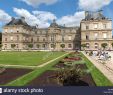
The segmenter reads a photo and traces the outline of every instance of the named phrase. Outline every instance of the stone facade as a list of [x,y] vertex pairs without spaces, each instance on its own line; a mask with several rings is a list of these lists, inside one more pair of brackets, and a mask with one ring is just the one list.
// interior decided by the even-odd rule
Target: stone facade
[[[80,26],[81,27],[71,27],[59,26],[55,21],[54,19],[50,26],[51,27],[45,28],[31,27],[25,22],[25,18],[23,17],[20,18],[22,19],[18,19],[12,18],[12,19],[9,23],[4,26],[2,34],[2,42],[3,46],[2,49],[5,50],[26,50],[30,49],[35,50],[58,50],[56,51],[62,50],[61,44],[63,44],[65,45],[64,50],[70,50],[81,49],[81,44],[85,44],[87,45],[86,49],[89,50],[96,50],[102,48],[101,45],[103,43],[107,43],[108,45],[107,49],[112,49],[112,45],[111,44],[113,43],[112,34],[112,20],[104,17],[101,12],[92,13],[88,12],[85,12],[86,18],[81,21]],[[31,44],[31,48],[30,46]]]
[[106,49],[110,49],[111,51],[113,49],[112,46],[113,41],[112,36],[112,20],[107,18],[103,16],[101,11],[95,13],[87,12],[85,13],[85,17],[86,15],[85,20],[84,18],[81,22],[81,44],[86,44],[86,49],[89,50],[95,50],[102,49],[102,46],[100,46],[104,43],[107,43],[107,45]]
[[[80,47],[80,34],[79,27],[63,27],[56,24],[55,20],[51,23],[50,27],[44,29],[43,27],[42,29],[40,28],[32,27],[26,24],[22,19],[18,19],[16,23],[16,20],[15,23],[10,23],[5,26],[3,30],[2,37],[2,42],[3,46],[2,49],[5,50],[14,50],[12,49],[19,50],[28,50],[30,44],[33,45],[32,50],[58,50],[58,51],[62,49],[61,44],[65,44],[64,50],[68,50],[79,49]],[[17,45],[14,47],[12,47],[13,44]],[[17,22],[20,21],[21,21],[21,23]]]

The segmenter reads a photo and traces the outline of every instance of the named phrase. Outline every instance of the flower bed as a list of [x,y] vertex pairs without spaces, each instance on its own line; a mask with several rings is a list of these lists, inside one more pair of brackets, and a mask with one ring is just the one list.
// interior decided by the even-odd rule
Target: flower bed
[[68,58],[64,58],[63,61],[80,61],[82,59],[79,57],[72,57]]
[[80,52],[72,52],[72,54],[80,54]]

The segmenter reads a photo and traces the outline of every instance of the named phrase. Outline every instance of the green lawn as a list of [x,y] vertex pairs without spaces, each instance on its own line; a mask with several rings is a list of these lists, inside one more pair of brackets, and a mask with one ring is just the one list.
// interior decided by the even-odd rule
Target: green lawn
[[113,86],[113,83],[109,82],[111,81],[107,79],[101,72],[101,71],[98,70],[93,64],[90,60],[89,61],[87,57],[86,59],[86,55],[85,57],[81,52],[83,59],[84,57],[84,59],[86,63],[86,65],[90,71],[91,75],[92,75],[93,79],[95,82],[97,86]]
[[66,53],[64,52],[0,52],[0,64],[16,65],[24,65],[28,66],[39,65],[46,62],[51,60],[55,58],[64,54]]
[[[4,86],[24,86],[28,84],[26,83],[28,83],[34,79],[35,78],[42,74],[44,72],[51,69],[53,65],[57,64],[61,59],[68,55],[68,53],[63,55],[61,55],[63,56],[51,62],[45,66],[34,70],[31,72],[22,76],[22,77],[15,79],[17,80],[12,81],[9,83]],[[3,86],[3,85],[2,84],[2,86]]]

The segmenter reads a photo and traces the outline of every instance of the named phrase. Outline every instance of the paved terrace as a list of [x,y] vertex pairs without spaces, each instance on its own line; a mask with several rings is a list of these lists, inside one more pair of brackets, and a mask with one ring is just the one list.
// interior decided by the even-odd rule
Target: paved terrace
[[112,57],[110,61],[106,61],[106,63],[104,64],[100,63],[97,59],[96,57],[91,57],[86,54],[83,52],[82,52],[94,65],[95,66],[109,79],[113,84],[113,52],[109,52],[109,55]]

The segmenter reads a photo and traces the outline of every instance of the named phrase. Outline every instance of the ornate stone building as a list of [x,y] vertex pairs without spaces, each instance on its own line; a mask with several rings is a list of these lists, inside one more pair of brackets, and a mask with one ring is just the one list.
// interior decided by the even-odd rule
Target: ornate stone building
[[[26,23],[24,18],[22,17],[21,19],[17,19],[13,18],[12,19],[9,23],[5,25],[3,30],[2,37],[2,42],[3,46],[2,49],[5,50],[13,50],[11,49],[20,50],[25,50],[29,49],[29,45],[32,45],[32,50],[60,50],[62,49],[61,44],[63,44],[65,45],[64,49],[67,50],[72,50],[77,48],[78,50],[80,47],[80,34],[79,27],[67,27],[59,26],[55,21],[54,19],[50,26],[51,27],[46,28],[42,28],[32,27],[30,26]],[[15,43],[15,45],[17,46],[13,47]]]
[[25,21],[25,19],[26,18],[22,17],[19,19],[12,18],[12,19],[9,23],[4,26],[2,34],[2,42],[3,46],[2,49],[5,50],[14,50],[12,49],[19,50],[28,50],[29,48],[33,50],[60,50],[62,49],[61,44],[63,44],[65,45],[64,49],[67,50],[81,49],[81,44],[85,44],[87,45],[86,49],[89,50],[96,50],[100,48],[102,48],[101,45],[103,43],[107,43],[109,49],[112,49],[112,45],[111,44],[113,43],[112,34],[112,20],[107,18],[103,16],[102,12],[85,12],[85,19],[83,19],[80,23],[80,27],[67,27],[58,25],[54,20],[48,28],[41,28],[29,26]]
[[112,20],[108,18],[105,17],[102,13],[102,11],[94,12],[90,12],[86,11],[85,14],[85,19],[82,20],[80,24],[81,24],[81,44],[86,44],[87,47],[85,48],[88,50],[95,50],[102,49],[102,43],[107,43],[107,49],[111,49],[109,50],[113,49],[112,46],[113,41],[112,36]]

